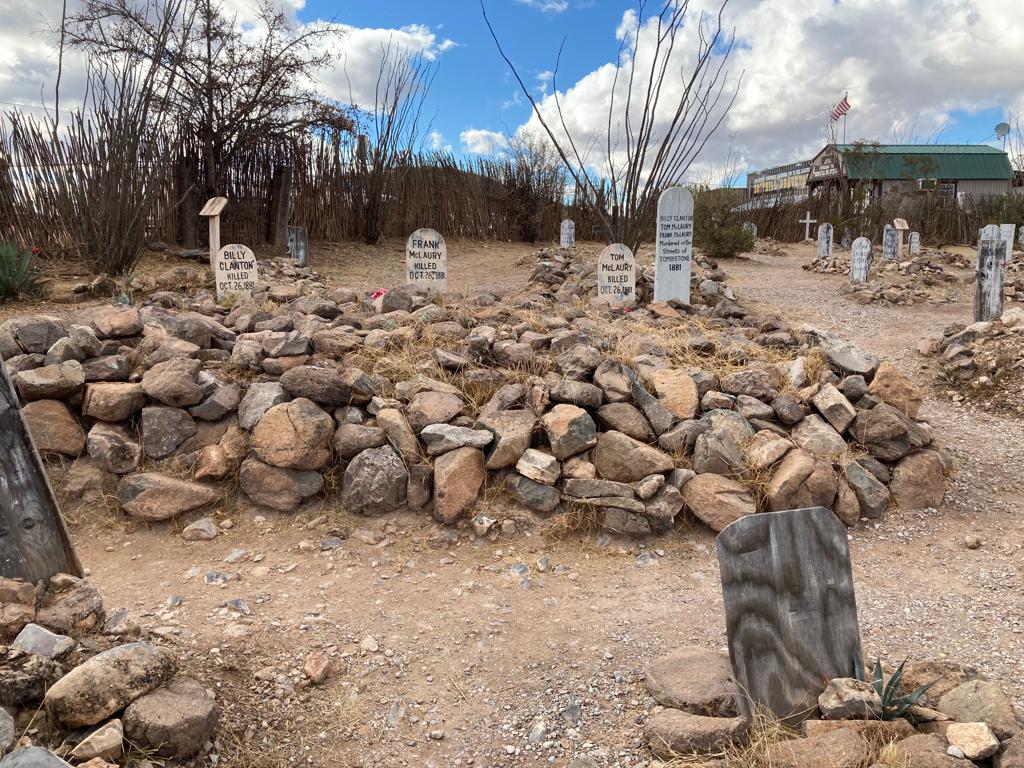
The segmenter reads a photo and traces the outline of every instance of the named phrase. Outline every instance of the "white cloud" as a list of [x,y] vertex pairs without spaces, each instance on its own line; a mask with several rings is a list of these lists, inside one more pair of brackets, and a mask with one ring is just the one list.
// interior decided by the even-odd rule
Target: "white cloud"
[[546,13],[561,13],[568,9],[569,5],[568,0],[516,0],[521,4],[540,10]]
[[502,133],[485,129],[470,128],[460,132],[460,141],[464,152],[472,154],[492,155],[499,153],[508,146],[508,141]]
[[524,103],[520,90],[516,90],[512,94],[510,98],[503,101],[500,107],[502,111],[513,107],[520,106]]
[[[695,176],[724,165],[731,141],[741,167],[761,167],[811,157],[825,142],[825,114],[848,89],[853,108],[848,117],[848,140],[860,138],[894,141],[893,128],[906,139],[928,140],[947,123],[951,112],[1019,108],[1024,102],[1024,80],[1011,62],[1020,61],[1019,40],[1024,39],[1024,14],[1020,14],[1017,0],[847,0],[732,0],[724,11],[723,27],[736,30],[737,44],[728,65],[733,81],[744,72],[742,87],[731,113],[692,169]],[[614,85],[614,64],[608,63],[569,84],[559,80],[561,102],[567,123],[594,167],[601,167],[600,148],[607,129],[607,106],[614,92],[619,105],[627,90],[622,78]],[[689,21],[679,33],[670,71],[689,71],[696,45],[697,15],[718,13],[716,0],[691,0]],[[619,41],[627,40],[625,57],[632,55],[628,42],[640,24],[634,12],[627,11],[606,39],[609,62],[614,61]],[[658,124],[663,128],[683,92],[682,78],[673,78],[664,90]],[[648,21],[640,30],[639,60],[649,62],[654,29]],[[552,93],[541,101],[543,114],[557,123]],[[974,139],[985,140],[989,128]],[[536,115],[526,125],[537,127]]]
[[554,72],[550,70],[545,70],[537,74],[536,78],[539,84],[534,88],[541,96],[546,95],[553,80],[554,76]]
[[443,136],[439,130],[435,129],[427,135],[427,144],[431,150],[438,151],[444,146],[444,140]]

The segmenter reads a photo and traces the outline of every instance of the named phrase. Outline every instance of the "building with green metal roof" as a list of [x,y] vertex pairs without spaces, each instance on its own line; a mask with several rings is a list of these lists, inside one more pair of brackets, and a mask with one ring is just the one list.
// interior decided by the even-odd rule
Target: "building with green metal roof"
[[812,159],[806,183],[812,192],[834,186],[867,186],[873,196],[883,196],[893,193],[919,192],[957,199],[1001,195],[1010,192],[1013,172],[1007,153],[987,145],[890,145],[858,143],[828,145]]

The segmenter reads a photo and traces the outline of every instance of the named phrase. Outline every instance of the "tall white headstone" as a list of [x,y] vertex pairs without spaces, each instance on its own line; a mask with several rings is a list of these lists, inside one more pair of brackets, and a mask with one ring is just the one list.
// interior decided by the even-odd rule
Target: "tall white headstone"
[[896,259],[898,247],[898,234],[895,228],[888,224],[884,226],[883,239],[883,261],[892,261]]
[[872,258],[872,248],[870,240],[864,237],[858,237],[852,244],[850,276],[850,280],[851,284],[860,283],[867,283],[870,279],[870,269]]
[[605,247],[599,255],[597,267],[597,282],[598,300],[614,306],[625,305],[636,301],[635,284],[635,260],[630,247],[620,243],[615,243]]
[[1009,224],[1000,224],[1000,234],[1002,239],[1007,243],[1006,256],[1005,260],[1008,265],[1011,262],[1014,245],[1016,225],[1011,223]]
[[682,187],[672,187],[661,193],[658,203],[657,217],[654,300],[660,302],[675,299],[690,304],[690,290],[693,232],[693,221],[694,201],[690,191]]
[[575,244],[575,222],[570,219],[566,219],[561,222],[560,229],[560,248],[564,249],[573,247]]
[[224,246],[218,251],[214,261],[214,270],[216,290],[218,298],[228,295],[246,292],[252,292],[255,288],[259,278],[256,258],[252,250],[243,244],[229,244]]
[[983,239],[979,245],[977,262],[974,307],[974,321],[990,321],[1002,316],[1004,292],[1003,284],[1004,280],[1005,257],[1008,245],[1004,239]]
[[995,224],[989,224],[979,230],[979,245],[984,240],[988,240],[1001,239],[1002,234],[999,225]]
[[833,249],[833,225],[827,222],[822,224],[818,227],[817,250],[816,256],[819,260],[831,258]]
[[407,241],[406,252],[406,270],[407,284],[432,295],[444,294],[447,289],[447,252],[445,240],[438,232],[429,228],[421,228],[412,233]]
[[911,256],[916,256],[920,254],[920,234],[916,231],[912,231],[909,237],[909,252]]

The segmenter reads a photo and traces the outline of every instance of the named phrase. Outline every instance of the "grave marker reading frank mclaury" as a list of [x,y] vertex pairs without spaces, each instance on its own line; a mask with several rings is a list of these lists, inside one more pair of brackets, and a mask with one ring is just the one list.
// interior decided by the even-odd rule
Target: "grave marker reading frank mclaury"
[[214,266],[215,272],[216,291],[218,298],[228,295],[254,291],[259,278],[256,258],[252,250],[243,244],[229,244],[220,249],[216,257]]
[[575,244],[575,222],[570,219],[566,219],[561,222],[560,229],[560,248],[572,248]]
[[621,306],[635,301],[635,259],[629,247],[620,243],[614,243],[604,248],[598,257],[597,275],[598,300],[616,306]]
[[866,237],[858,237],[852,244],[850,276],[850,281],[852,284],[861,283],[866,283],[869,281],[872,256],[871,242]]
[[682,187],[674,187],[664,191],[659,197],[657,215],[654,300],[660,302],[675,298],[689,305],[693,232],[693,217],[694,201],[690,191]]
[[421,228],[412,233],[408,239],[406,250],[406,262],[407,284],[433,295],[444,294],[447,289],[447,252],[445,240],[438,232],[429,228]]

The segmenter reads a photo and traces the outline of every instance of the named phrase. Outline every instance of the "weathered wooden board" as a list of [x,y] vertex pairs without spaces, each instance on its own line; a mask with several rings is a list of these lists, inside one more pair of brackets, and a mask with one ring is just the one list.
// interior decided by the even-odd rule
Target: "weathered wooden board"
[[34,582],[62,572],[82,576],[82,569],[68,536],[50,483],[23,416],[15,390],[4,366],[0,360],[0,577],[21,578]]
[[818,226],[818,232],[816,258],[820,260],[826,260],[832,258],[833,248],[833,236],[834,232],[832,224],[826,222]]
[[744,516],[724,529],[717,538],[730,656],[734,676],[743,694],[739,699],[743,713],[766,710],[793,725],[812,715],[826,678],[854,676],[856,659],[862,655],[846,527],[827,508],[813,508]]
[[1008,246],[1005,240],[997,239],[987,239],[980,242],[978,252],[974,306],[974,321],[990,321],[1001,317],[1003,311],[1004,291],[1004,277],[1006,257]]
[[288,226],[288,236],[287,249],[289,254],[293,259],[297,260],[300,266],[305,267],[309,266],[308,260],[309,256],[308,231],[306,227],[294,226]]

